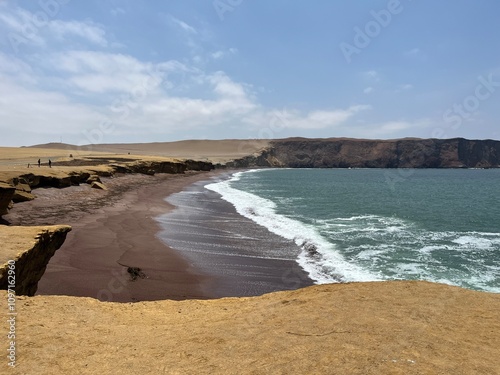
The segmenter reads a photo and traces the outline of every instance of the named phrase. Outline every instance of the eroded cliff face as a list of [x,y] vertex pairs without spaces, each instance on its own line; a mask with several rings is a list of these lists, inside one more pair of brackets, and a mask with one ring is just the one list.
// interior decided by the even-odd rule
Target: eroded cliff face
[[9,283],[8,275],[9,265],[9,261],[14,261],[15,267],[15,290],[17,295],[24,295],[33,296],[36,292],[38,283],[45,271],[47,264],[57,249],[59,249],[65,241],[67,233],[71,230],[71,226],[59,226],[26,227],[8,226],[0,226],[0,289],[7,290]]
[[135,173],[153,175],[157,173],[180,174],[190,171],[209,171],[215,169],[215,165],[210,162],[193,160],[176,160],[172,161],[158,160],[129,160],[106,164],[106,159],[92,160],[75,160],[68,162],[55,162],[52,166],[75,167],[75,170],[65,170],[54,168],[49,169],[31,168],[29,172],[20,170],[0,171],[0,216],[7,214],[13,203],[23,202],[35,199],[31,189],[49,187],[64,188],[85,183],[92,184],[99,183],[99,176],[108,177],[118,173]]
[[12,201],[12,199],[16,190],[15,187],[12,186],[8,184],[0,182],[0,216],[7,214]]
[[333,138],[327,139],[315,139],[294,138],[272,141],[269,147],[260,153],[236,160],[228,165],[232,167],[250,167],[255,166],[274,167],[309,168],[457,168],[496,168],[500,166],[500,141],[488,140],[467,140],[462,138],[448,139],[412,139],[390,140],[368,140]]

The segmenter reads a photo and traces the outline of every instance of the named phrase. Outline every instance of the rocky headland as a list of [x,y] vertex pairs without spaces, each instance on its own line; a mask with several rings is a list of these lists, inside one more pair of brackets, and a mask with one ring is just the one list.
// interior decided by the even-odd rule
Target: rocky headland
[[227,164],[232,167],[278,167],[301,168],[496,168],[500,167],[500,141],[490,140],[469,140],[461,138],[447,139],[409,139],[387,140],[371,140],[338,138],[320,139],[291,138],[289,139],[273,140],[263,146],[261,150]]

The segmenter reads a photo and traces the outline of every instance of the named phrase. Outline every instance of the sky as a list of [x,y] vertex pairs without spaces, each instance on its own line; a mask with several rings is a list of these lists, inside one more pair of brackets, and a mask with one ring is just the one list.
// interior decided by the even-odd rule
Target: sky
[[467,1],[395,0],[377,1],[322,0],[310,1],[260,0],[85,0],[0,0],[0,146],[18,146],[60,141],[79,145],[97,143],[161,142],[188,139],[229,139],[305,137],[342,137],[389,139],[406,137],[500,139],[499,117],[500,113],[500,4],[498,0]]

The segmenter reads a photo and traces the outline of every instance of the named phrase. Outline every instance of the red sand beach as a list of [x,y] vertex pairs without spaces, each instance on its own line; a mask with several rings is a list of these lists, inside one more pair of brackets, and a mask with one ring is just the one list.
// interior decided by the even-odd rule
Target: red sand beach
[[[306,286],[313,284],[294,261],[247,258],[242,265],[241,258],[221,255],[211,262],[236,270],[231,274],[218,272],[215,268],[198,267],[176,250],[169,247],[156,236],[161,228],[154,218],[174,208],[164,200],[169,195],[180,191],[187,186],[201,180],[207,180],[222,172],[204,172],[181,175],[125,175],[103,180],[109,191],[97,191],[85,185],[63,189],[36,189],[37,200],[18,204],[5,219],[15,225],[45,225],[65,223],[73,227],[64,244],[51,260],[44,275],[38,285],[37,295],[64,295],[92,297],[105,301],[128,302],[169,299],[202,299],[229,296],[256,295],[272,291]],[[291,272],[295,275],[294,282],[283,285],[283,274]],[[249,274],[240,280],[237,274],[246,268],[259,270],[254,274]],[[252,286],[260,283],[261,279],[268,285],[256,289]]]

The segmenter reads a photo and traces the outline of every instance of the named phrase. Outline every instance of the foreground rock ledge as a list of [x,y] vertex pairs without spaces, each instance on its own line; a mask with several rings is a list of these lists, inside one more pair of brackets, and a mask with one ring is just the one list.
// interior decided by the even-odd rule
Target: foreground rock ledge
[[[294,291],[280,292],[252,298],[230,298],[218,300],[160,301],[129,304],[103,303],[93,299],[58,296],[19,297],[17,303],[17,365],[11,374],[360,374],[498,374],[500,369],[500,295],[472,291],[450,286],[421,282],[401,282],[336,284],[316,286]],[[0,298],[5,298],[5,292],[1,291]]]
[[71,226],[38,226],[34,227],[0,226],[0,289],[6,290],[8,286],[8,264],[9,260],[14,260],[16,273],[15,282],[16,286],[15,289],[17,295],[34,295],[37,289],[38,282],[42,276],[50,259],[54,254],[56,250],[60,248],[65,241],[67,233],[71,230]]

